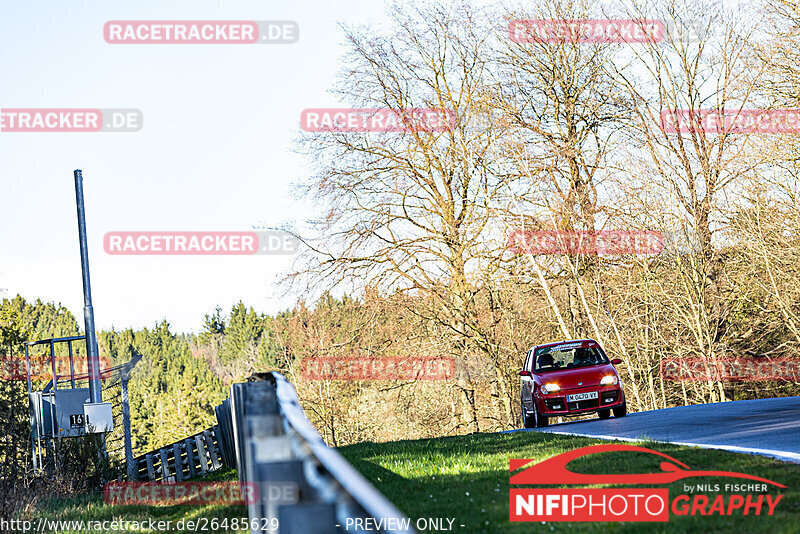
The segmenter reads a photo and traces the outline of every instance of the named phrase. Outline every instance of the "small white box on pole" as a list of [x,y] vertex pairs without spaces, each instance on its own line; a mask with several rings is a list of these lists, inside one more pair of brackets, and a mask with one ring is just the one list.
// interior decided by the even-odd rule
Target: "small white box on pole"
[[85,431],[88,433],[100,433],[111,432],[114,427],[112,409],[112,404],[109,402],[91,403],[84,404],[85,424]]

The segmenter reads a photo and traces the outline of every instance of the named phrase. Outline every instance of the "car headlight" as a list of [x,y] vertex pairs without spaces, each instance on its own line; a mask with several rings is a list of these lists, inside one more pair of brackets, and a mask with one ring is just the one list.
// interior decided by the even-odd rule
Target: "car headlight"
[[614,385],[618,384],[619,381],[617,376],[615,375],[607,375],[602,378],[600,382],[601,385]]
[[547,383],[542,386],[542,390],[546,393],[555,393],[560,391],[560,387],[558,384],[554,383]]

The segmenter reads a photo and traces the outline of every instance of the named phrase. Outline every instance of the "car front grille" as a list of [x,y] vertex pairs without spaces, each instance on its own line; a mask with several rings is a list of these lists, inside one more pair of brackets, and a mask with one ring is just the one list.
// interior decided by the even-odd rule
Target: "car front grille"
[[568,403],[568,407],[569,411],[583,410],[587,409],[598,408],[598,399],[589,399],[587,400],[572,402]]

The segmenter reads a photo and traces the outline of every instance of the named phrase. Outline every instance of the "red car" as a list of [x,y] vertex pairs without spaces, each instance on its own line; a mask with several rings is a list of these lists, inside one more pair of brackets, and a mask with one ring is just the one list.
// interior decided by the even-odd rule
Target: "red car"
[[551,343],[534,347],[528,351],[521,374],[521,407],[523,423],[526,428],[547,426],[551,416],[574,416],[597,412],[600,419],[609,418],[613,409],[614,417],[623,417],[627,414],[625,398],[619,375],[613,365],[623,362],[619,359],[609,360],[599,343],[590,339],[584,339]]

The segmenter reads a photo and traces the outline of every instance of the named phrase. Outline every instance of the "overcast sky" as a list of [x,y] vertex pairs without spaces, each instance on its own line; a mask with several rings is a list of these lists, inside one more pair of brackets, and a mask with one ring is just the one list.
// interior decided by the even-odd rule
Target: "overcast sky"
[[[94,307],[98,328],[150,326],[166,317],[179,331],[199,330],[203,316],[219,304],[225,309],[240,300],[270,314],[292,305],[298,295],[281,295],[274,287],[275,277],[286,270],[290,262],[286,256],[108,256],[101,241],[105,232],[140,230],[247,230],[260,225],[277,225],[304,217],[304,207],[289,198],[288,185],[304,174],[303,162],[291,151],[302,109],[337,105],[329,91],[343,50],[340,23],[385,23],[383,1],[315,1],[187,0],[122,2],[61,0],[24,2],[0,0],[0,108],[138,108],[143,112],[144,127],[136,133],[0,133],[0,296],[60,301],[82,321],[82,295],[73,174],[76,167],[84,170],[85,191]],[[114,45],[104,42],[103,27],[108,20],[293,20],[300,26],[298,43],[278,45]]]

